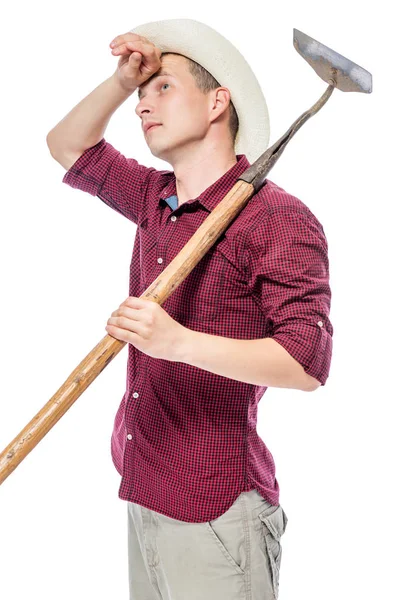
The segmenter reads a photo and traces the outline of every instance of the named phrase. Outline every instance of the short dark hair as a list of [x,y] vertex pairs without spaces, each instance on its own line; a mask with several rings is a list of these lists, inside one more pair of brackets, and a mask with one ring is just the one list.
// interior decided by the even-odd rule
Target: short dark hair
[[[220,84],[205,68],[195,61],[185,56],[184,57],[188,63],[190,73],[191,73],[195,81],[197,88],[201,90],[205,94],[212,90],[222,86]],[[239,125],[239,119],[235,107],[230,99],[229,108],[229,120],[228,125],[232,140],[233,147],[235,146]],[[162,55],[172,54],[174,53],[167,52]]]

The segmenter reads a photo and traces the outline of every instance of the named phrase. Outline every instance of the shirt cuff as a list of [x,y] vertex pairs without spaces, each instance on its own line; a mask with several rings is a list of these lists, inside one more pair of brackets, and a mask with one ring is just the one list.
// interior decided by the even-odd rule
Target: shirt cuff
[[104,136],[96,145],[85,150],[82,154],[64,175],[62,182],[72,187],[86,192],[94,196],[97,195],[104,179],[105,175],[111,164],[113,159],[118,155],[118,151],[105,141]]
[[322,386],[326,383],[329,373],[332,354],[332,337],[326,329],[322,319],[315,324],[303,323],[299,325],[287,325],[282,327],[272,336],[274,340],[283,346],[290,355],[302,365],[306,373],[315,378],[320,382]]

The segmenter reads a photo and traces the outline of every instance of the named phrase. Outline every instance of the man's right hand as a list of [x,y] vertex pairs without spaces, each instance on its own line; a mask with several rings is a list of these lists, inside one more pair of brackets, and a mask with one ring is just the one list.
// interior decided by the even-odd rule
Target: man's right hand
[[112,48],[112,55],[120,57],[115,75],[121,85],[126,91],[133,92],[156,72],[161,68],[161,63],[160,59],[162,51],[146,38],[131,32],[128,32],[122,35],[118,35],[110,44],[115,41],[115,45]]

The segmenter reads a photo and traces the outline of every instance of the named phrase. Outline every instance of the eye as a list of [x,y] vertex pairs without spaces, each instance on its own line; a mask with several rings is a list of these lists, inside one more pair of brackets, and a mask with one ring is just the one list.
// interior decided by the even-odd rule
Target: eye
[[165,85],[170,85],[167,83],[164,83],[164,85],[163,83],[161,87],[163,88]]

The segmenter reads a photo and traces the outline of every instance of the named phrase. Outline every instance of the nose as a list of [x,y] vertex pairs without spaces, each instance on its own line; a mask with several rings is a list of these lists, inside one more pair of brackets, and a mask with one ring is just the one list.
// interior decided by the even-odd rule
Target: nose
[[137,105],[135,109],[136,114],[141,118],[144,113],[153,114],[154,112],[154,102],[150,99],[149,94],[145,94],[147,95],[141,99]]

